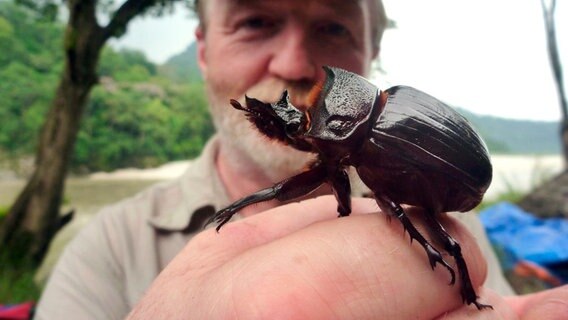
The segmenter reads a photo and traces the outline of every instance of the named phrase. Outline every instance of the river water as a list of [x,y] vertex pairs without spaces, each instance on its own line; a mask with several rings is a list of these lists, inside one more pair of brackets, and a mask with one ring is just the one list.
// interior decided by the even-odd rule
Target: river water
[[[76,210],[76,213],[84,213],[89,214],[95,212],[103,206],[133,195],[150,185],[160,180],[153,180],[139,179],[135,180],[129,179],[125,180],[111,179],[92,179],[88,177],[82,177],[80,178],[71,178],[66,181],[66,189],[64,198],[66,203],[61,211],[64,212],[72,208]],[[0,207],[7,207],[13,202],[26,183],[24,179],[10,179],[8,180],[0,180]]]
[[[186,160],[166,164],[161,167],[141,170],[135,169],[124,169],[109,173],[98,173],[83,177],[75,177],[67,180],[65,196],[66,204],[62,211],[66,212],[68,208],[75,208],[77,213],[93,213],[105,205],[135,194],[148,186],[157,182],[172,179],[182,174],[188,164]],[[562,159],[560,155],[544,156],[518,155],[497,155],[492,157],[494,171],[492,184],[486,194],[486,200],[496,197],[501,193],[513,190],[523,192],[527,191],[561,171],[563,167]],[[21,179],[0,179],[0,207],[9,206],[26,183]]]

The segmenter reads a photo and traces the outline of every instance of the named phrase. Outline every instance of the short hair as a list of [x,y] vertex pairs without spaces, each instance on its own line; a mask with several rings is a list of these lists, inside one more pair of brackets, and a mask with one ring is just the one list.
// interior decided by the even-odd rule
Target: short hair
[[[379,47],[383,34],[387,26],[388,21],[382,1],[383,0],[375,0],[371,2],[371,7],[370,9],[372,22],[374,22],[371,27],[374,42],[373,44],[377,47]],[[203,27],[204,18],[203,5],[204,0],[193,0],[190,6],[199,19],[199,25]]]

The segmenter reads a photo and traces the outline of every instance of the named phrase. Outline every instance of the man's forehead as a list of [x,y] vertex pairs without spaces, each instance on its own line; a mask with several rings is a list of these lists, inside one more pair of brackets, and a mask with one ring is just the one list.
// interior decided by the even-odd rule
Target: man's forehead
[[292,3],[296,2],[301,3],[316,2],[324,4],[329,4],[331,5],[348,3],[357,4],[364,1],[365,0],[281,0],[277,1],[271,0],[228,0],[228,1],[240,4],[253,3],[272,3],[276,2],[283,3]]
[[291,5],[297,6],[301,8],[307,8],[316,5],[328,7],[334,9],[334,11],[341,11],[347,8],[356,8],[361,6],[365,2],[370,0],[281,0],[277,1],[271,0],[221,0],[226,2],[233,7],[256,7],[281,6],[283,7],[288,5],[293,6]]

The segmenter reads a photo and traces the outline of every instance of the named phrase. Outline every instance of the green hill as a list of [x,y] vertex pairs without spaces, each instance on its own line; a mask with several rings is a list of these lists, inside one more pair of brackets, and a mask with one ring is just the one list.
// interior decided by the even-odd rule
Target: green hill
[[550,121],[541,121],[517,120],[500,118],[492,116],[480,115],[458,108],[458,111],[468,119],[485,139],[491,152],[496,153],[521,154],[559,154],[561,151],[561,143],[559,131],[559,123]]
[[192,42],[184,51],[169,58],[164,64],[159,67],[159,73],[177,82],[188,82],[201,81],[202,77],[197,62],[197,46],[195,42]]
[[[515,120],[475,114],[461,108],[457,108],[459,112],[471,121],[483,137],[492,153],[523,154],[556,154],[560,153],[561,145],[559,134],[559,122],[554,122],[519,120]],[[172,56],[165,64],[159,67],[160,73],[170,78],[175,81],[182,81],[201,80],[201,76],[197,63],[197,47],[194,41],[189,45],[185,51],[177,55]]]

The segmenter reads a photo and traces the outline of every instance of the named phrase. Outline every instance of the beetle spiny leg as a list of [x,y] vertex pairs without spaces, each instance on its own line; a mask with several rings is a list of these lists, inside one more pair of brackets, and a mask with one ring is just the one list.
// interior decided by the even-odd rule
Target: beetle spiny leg
[[434,271],[437,262],[446,268],[450,274],[451,278],[449,285],[453,285],[455,282],[455,272],[451,266],[444,260],[440,252],[427,241],[414,226],[407,216],[402,207],[382,196],[377,196],[376,200],[382,210],[395,217],[402,223],[403,227],[409,234],[411,240],[416,239],[426,252],[430,265]]
[[426,221],[434,233],[444,245],[445,249],[455,260],[461,281],[461,286],[460,293],[462,298],[462,302],[469,304],[473,304],[480,310],[484,308],[494,308],[490,305],[481,304],[477,301],[478,297],[473,287],[469,274],[465,260],[461,252],[461,248],[458,242],[450,235],[447,232],[437,219],[433,213],[428,213],[424,216]]

